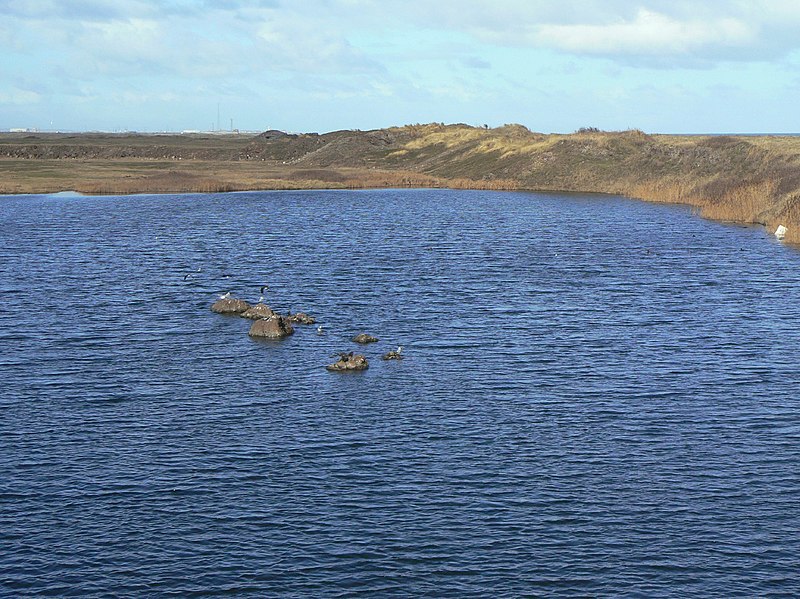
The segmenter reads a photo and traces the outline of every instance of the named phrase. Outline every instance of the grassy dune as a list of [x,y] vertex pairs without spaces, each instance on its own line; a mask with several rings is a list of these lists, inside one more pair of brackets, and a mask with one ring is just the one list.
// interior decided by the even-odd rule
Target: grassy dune
[[514,124],[489,130],[461,125],[426,124],[371,131],[342,131],[319,135],[313,134],[289,135],[274,130],[255,137],[232,135],[199,136],[0,134],[0,193],[37,193],[70,190],[92,193],[117,193],[319,188],[400,187],[437,187],[551,190],[615,193],[657,202],[679,202],[694,205],[704,217],[746,223],[761,223],[773,230],[780,223],[788,227],[787,240],[800,243],[800,138],[776,136],[689,136],[647,135],[639,131],[612,132],[584,131],[569,135],[543,135]]
[[773,229],[782,223],[790,229],[787,238],[800,243],[800,138],[772,136],[755,137],[646,135],[639,131],[578,133],[570,135],[538,135],[515,125],[487,131],[469,128],[428,126],[418,128],[418,136],[403,149],[387,158],[400,166],[418,161],[425,171],[445,178],[455,176],[480,177],[484,180],[511,181],[526,189],[603,192],[621,194],[650,201],[687,203],[697,207],[700,214],[708,218],[746,223],[761,223]]

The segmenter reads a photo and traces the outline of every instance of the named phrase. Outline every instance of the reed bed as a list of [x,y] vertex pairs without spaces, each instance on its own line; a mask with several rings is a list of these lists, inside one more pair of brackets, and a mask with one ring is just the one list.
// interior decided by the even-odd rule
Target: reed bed
[[702,207],[700,213],[703,217],[711,219],[747,223],[758,223],[765,224],[776,201],[776,190],[779,184],[773,179],[759,182],[735,185],[714,197],[710,197]]

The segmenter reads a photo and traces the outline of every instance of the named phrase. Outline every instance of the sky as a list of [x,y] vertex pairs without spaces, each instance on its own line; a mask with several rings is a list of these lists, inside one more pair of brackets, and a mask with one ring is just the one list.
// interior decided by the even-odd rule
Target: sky
[[585,126],[617,131],[636,127],[650,133],[800,133],[800,0],[489,0],[0,0],[0,130],[35,127],[41,130],[166,131],[226,129],[320,132],[434,122],[497,126],[515,122],[540,132],[570,132]]

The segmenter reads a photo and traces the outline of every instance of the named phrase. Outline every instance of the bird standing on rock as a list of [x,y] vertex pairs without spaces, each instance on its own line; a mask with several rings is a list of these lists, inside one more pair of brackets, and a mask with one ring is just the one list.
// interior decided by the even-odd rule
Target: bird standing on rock
[[402,351],[402,346],[398,346],[397,350],[391,350],[382,356],[382,360],[403,360]]

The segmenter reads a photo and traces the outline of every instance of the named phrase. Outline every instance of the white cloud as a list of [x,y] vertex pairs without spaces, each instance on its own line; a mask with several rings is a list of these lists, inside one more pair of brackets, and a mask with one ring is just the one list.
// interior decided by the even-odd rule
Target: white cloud
[[[361,49],[355,41],[367,34],[397,45],[402,31],[422,30],[446,39],[459,34],[469,43],[495,47],[547,48],[562,53],[606,57],[628,64],[641,62],[661,66],[710,66],[721,61],[768,60],[783,57],[800,46],[800,2],[793,0],[641,0],[635,4],[627,0],[496,0],[487,2],[448,0],[307,0],[301,3],[288,0],[70,0],[0,0],[0,14],[6,22],[0,37],[7,48],[20,48],[25,42],[10,28],[61,47],[65,70],[77,77],[117,74],[173,73],[177,76],[226,78],[272,72],[323,73],[382,72],[381,61],[402,60],[377,47]],[[403,44],[401,52],[409,56],[427,51],[430,56],[414,60],[453,60],[462,66],[485,67],[491,62],[472,48],[447,58],[433,49]]]
[[462,32],[481,42],[496,46],[544,48],[577,55],[604,56],[630,64],[641,58],[648,66],[660,61],[661,66],[708,66],[723,61],[756,61],[782,58],[800,47],[800,2],[793,0],[644,0],[635,3],[625,0],[567,0],[557,3],[540,0],[496,0],[491,3],[464,3],[457,0],[439,0],[435,3],[410,2],[399,5],[397,0],[388,0],[388,11],[399,11],[416,24]]
[[757,41],[758,33],[754,26],[736,18],[680,20],[663,14],[641,9],[632,20],[620,20],[606,24],[541,25],[533,30],[532,39],[535,43],[575,53],[610,55],[683,55],[718,46],[739,48],[748,47]]
[[[771,81],[777,89],[793,76],[800,60],[800,0],[492,0],[193,0],[0,0],[0,89],[0,103],[37,104],[41,113],[84,105],[87,122],[101,113],[147,115],[162,103],[168,117],[178,101],[189,107],[180,116],[188,121],[193,105],[198,115],[221,100],[256,115],[282,105],[279,114],[294,113],[298,122],[317,117],[349,127],[380,116],[390,123],[424,118],[464,120],[463,111],[471,108],[483,123],[493,111],[500,119],[523,119],[502,112],[518,104],[520,113],[541,111],[539,104],[563,108],[564,122],[570,119],[569,94],[583,110],[585,98],[608,97],[607,110],[615,103],[636,106],[635,82],[657,80],[659,90],[672,81],[688,81],[687,86],[704,87],[711,76],[743,88],[761,89]],[[148,111],[124,111],[123,106],[148,102]],[[630,65],[663,68],[659,77]],[[709,68],[704,73],[685,68]]]
[[12,87],[5,90],[0,89],[0,104],[13,105],[25,105],[37,103],[41,100],[40,94],[31,90],[21,89],[14,87]]
[[260,13],[260,21],[255,29],[255,47],[268,61],[264,68],[275,70],[294,70],[304,72],[346,72],[372,70],[379,70],[379,66],[349,42],[338,27],[331,27],[300,14],[287,11],[268,10]]
[[164,57],[166,32],[162,25],[156,21],[138,18],[123,20],[115,20],[100,22],[89,22],[84,24],[82,34],[76,42],[85,51],[101,60],[123,59],[127,62],[148,61],[158,61]]
[[38,19],[93,20],[103,20],[151,14],[158,10],[158,3],[146,0],[118,0],[111,2],[104,0],[0,0],[0,14],[4,14],[24,18]]
[[[378,73],[382,66],[348,41],[347,17],[339,14],[337,3],[323,2],[312,8],[290,4],[277,10],[270,0],[203,1],[195,0],[160,2],[141,0],[121,0],[111,4],[97,0],[77,0],[68,3],[51,0],[0,0],[0,40],[5,48],[18,53],[17,59],[6,55],[5,62],[20,65],[38,60],[41,66],[57,77],[92,81],[99,78],[150,77],[168,75],[180,78],[209,78],[228,80],[282,73],[310,73],[329,74]],[[33,52],[29,51],[34,40],[38,42]],[[35,56],[44,50],[48,55]],[[5,60],[0,57],[0,68]]]

